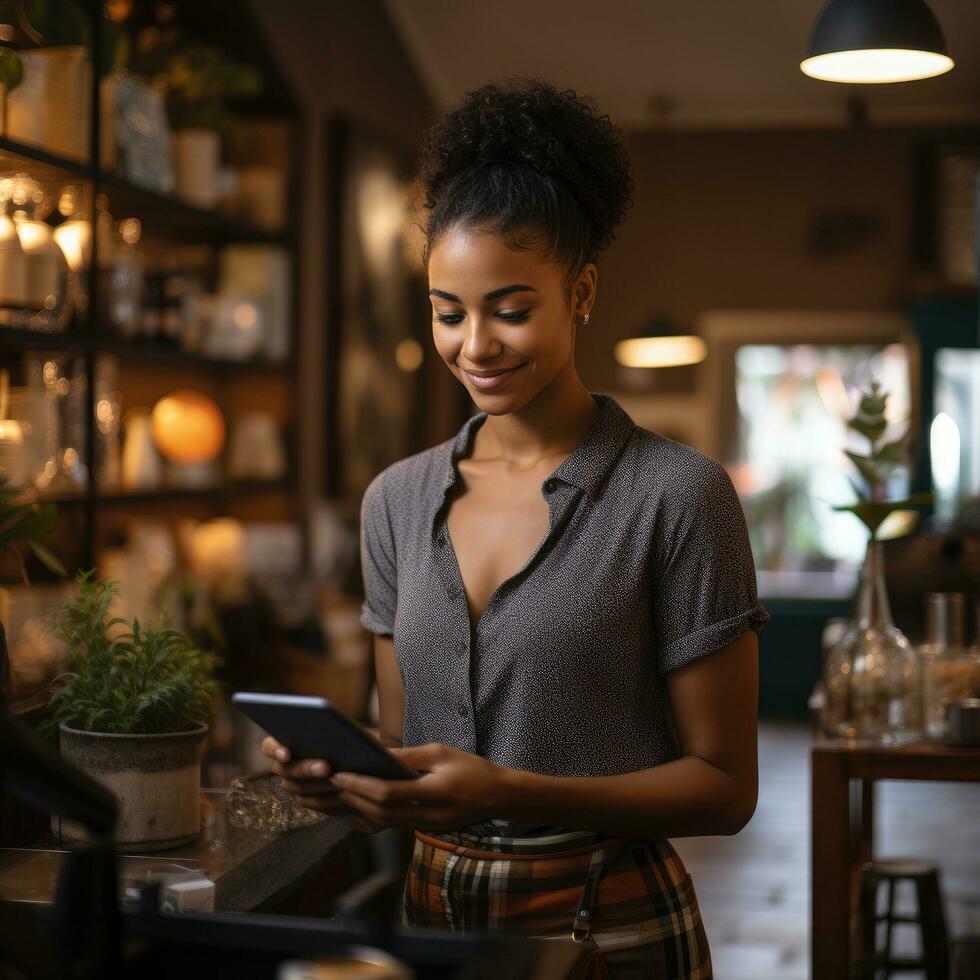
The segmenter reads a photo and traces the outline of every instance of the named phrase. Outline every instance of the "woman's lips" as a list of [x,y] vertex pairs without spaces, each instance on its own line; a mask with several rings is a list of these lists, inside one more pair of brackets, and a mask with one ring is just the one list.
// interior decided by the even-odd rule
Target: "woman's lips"
[[463,370],[472,384],[480,390],[489,390],[497,388],[506,383],[523,365],[519,365],[516,367],[491,376],[482,376],[475,375],[468,371]]

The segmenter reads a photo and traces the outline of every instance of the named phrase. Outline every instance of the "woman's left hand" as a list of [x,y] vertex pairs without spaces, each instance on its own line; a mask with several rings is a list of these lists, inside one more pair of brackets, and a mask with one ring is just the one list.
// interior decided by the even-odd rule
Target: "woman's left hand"
[[448,831],[500,815],[493,811],[504,769],[482,757],[440,743],[429,743],[418,747],[389,748],[393,755],[409,769],[424,773],[415,779],[381,779],[349,772],[336,772],[329,782],[340,789],[339,797],[376,824],[422,830]]

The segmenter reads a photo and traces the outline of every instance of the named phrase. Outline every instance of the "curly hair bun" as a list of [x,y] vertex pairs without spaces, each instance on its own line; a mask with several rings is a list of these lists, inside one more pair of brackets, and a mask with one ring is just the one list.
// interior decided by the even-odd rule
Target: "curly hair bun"
[[[599,113],[594,100],[537,79],[486,85],[468,93],[459,105],[444,115],[425,135],[419,172],[426,207],[432,211],[426,231],[431,240],[450,220],[495,216],[502,218],[504,227],[514,227],[528,208],[528,197],[542,196],[534,181],[543,178],[554,186],[549,197],[570,195],[587,225],[583,250],[591,259],[614,240],[614,228],[625,219],[633,186],[625,137],[608,115]],[[558,228],[551,228],[554,243],[566,236]],[[451,203],[446,198],[464,198]]]

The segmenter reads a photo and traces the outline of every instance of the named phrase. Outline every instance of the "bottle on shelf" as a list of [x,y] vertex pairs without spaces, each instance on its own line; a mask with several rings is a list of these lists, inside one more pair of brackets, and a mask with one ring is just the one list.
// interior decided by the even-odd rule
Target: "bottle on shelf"
[[185,329],[185,314],[184,297],[186,289],[186,275],[173,255],[167,257],[161,265],[160,298],[160,338],[168,344],[176,348],[180,345]]
[[100,194],[96,201],[99,251],[98,272],[101,322],[122,338],[131,339],[139,334],[142,316],[142,290],[143,270],[137,246],[141,235],[140,219],[128,218],[116,223],[108,209],[108,198]]

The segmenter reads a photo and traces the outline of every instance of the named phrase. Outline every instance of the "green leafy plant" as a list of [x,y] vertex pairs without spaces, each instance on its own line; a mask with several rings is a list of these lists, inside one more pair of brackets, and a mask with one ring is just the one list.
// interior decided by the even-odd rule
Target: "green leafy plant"
[[145,78],[164,98],[169,119],[174,128],[207,128],[226,134],[231,129],[232,117],[228,101],[254,96],[263,89],[262,74],[249,64],[227,57],[220,48],[191,36],[165,6],[158,11],[154,22],[137,29],[134,44],[130,51],[130,69]]
[[31,552],[50,570],[63,577],[68,575],[62,564],[40,541],[52,532],[56,524],[57,512],[54,504],[15,503],[13,493],[4,486],[0,484],[0,584],[12,584],[19,581],[29,585],[24,554],[25,548]]
[[188,42],[182,50],[169,56],[162,72],[150,81],[164,91],[168,108],[168,115],[176,128],[200,127],[224,132],[230,127],[230,118],[226,99],[255,95],[260,89],[260,75],[251,67],[228,59],[215,47],[198,42]]
[[855,416],[848,420],[848,426],[869,440],[870,446],[868,454],[862,455],[848,450],[844,451],[863,478],[866,490],[853,480],[849,480],[859,500],[852,504],[833,506],[835,510],[852,512],[867,526],[874,540],[881,525],[892,512],[932,503],[933,495],[928,492],[918,492],[900,500],[886,500],[887,483],[895,471],[908,465],[908,432],[893,441],[877,445],[884,435],[888,425],[885,412],[888,394],[881,390],[880,383],[872,379],[869,383],[869,391],[863,392]]
[[111,580],[96,580],[92,571],[78,574],[79,594],[63,605],[56,618],[55,633],[68,644],[70,669],[57,676],[52,683],[61,685],[49,700],[50,715],[38,728],[49,736],[62,723],[89,732],[136,734],[157,734],[192,730],[211,719],[218,690],[215,674],[216,656],[199,649],[188,637],[164,623],[147,628],[134,619],[130,630],[124,620],[110,616],[111,601],[118,593],[118,584]]
[[1,48],[0,53],[0,86],[2,86],[4,99],[11,92],[22,82],[24,73],[23,62],[14,50],[10,48]]

